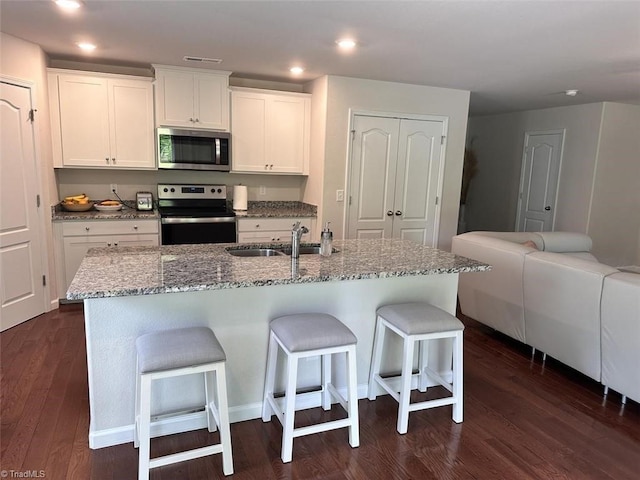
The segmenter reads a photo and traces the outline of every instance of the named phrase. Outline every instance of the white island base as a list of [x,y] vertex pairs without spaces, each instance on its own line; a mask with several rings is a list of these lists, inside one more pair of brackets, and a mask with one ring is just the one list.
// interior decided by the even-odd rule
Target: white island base
[[[366,398],[377,308],[383,304],[412,301],[426,301],[455,315],[458,273],[439,274],[321,282],[144,295],[84,299],[91,422],[89,436],[89,446],[94,449],[133,441],[136,364],[135,353],[135,338],[149,332],[191,326],[208,326],[214,331],[227,355],[227,380],[231,422],[260,418],[268,341],[269,321],[277,316],[303,312],[321,312],[334,315],[351,329],[358,338],[357,349],[358,398]],[[152,412],[183,411],[204,403],[202,380],[194,376],[155,381],[152,402]],[[207,427],[204,413],[194,412],[189,420],[178,423],[165,420],[152,435],[173,433]],[[432,368],[450,379],[450,344],[443,341],[429,352]],[[319,361],[312,359],[301,363],[299,367],[299,385],[312,387],[320,385]],[[299,405],[306,408],[320,405],[320,394],[311,392]],[[388,372],[400,371],[399,342],[395,342],[396,360],[385,364]],[[334,373],[338,387],[345,384],[341,368]]]

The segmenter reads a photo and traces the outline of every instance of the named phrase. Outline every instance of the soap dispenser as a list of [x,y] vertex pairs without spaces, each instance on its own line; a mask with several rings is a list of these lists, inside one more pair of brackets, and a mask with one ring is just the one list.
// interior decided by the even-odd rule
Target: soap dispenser
[[332,252],[332,239],[333,235],[329,228],[329,223],[331,222],[326,222],[321,234],[320,254],[323,256],[330,256]]

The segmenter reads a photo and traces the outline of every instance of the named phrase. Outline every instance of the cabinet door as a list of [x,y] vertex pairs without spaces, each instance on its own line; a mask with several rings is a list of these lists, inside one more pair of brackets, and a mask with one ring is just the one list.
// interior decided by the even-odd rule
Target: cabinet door
[[65,237],[63,240],[65,277],[66,290],[68,288],[80,265],[82,260],[90,248],[97,247],[106,247],[111,241],[111,237],[102,235],[94,236],[87,235],[76,237]]
[[153,115],[153,94],[151,82],[118,79],[108,81],[110,115],[111,165],[115,167],[128,168],[155,168],[154,132]]
[[273,96],[269,102],[266,121],[266,138],[267,148],[266,159],[268,164],[274,166],[268,170],[274,173],[303,174],[305,162],[309,154],[309,99],[305,98],[289,96]]
[[108,105],[107,82],[106,78],[76,75],[58,75],[58,92],[62,154],[62,165],[67,166],[109,166],[110,162],[109,116]]
[[201,128],[208,128],[229,131],[229,106],[228,77],[222,75],[202,74],[194,76],[195,92],[194,127]]
[[195,96],[194,83],[194,77],[192,73],[175,71],[161,71],[157,70],[157,80],[158,80],[156,105],[157,109],[157,119],[156,124],[159,126],[175,126],[192,128],[194,124],[194,100]]
[[268,165],[266,159],[266,125],[267,99],[264,95],[246,92],[234,92],[232,94],[232,170],[242,172],[268,172]]

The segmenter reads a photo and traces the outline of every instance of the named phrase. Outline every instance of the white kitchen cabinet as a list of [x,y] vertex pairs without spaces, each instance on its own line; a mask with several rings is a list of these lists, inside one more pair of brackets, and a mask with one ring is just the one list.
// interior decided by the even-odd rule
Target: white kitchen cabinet
[[289,174],[308,174],[310,135],[310,115],[311,95],[305,94],[234,87],[231,94],[232,171],[246,173]]
[[176,127],[223,130],[229,131],[229,98],[228,79],[231,72],[217,71],[210,71],[166,66],[154,65],[156,79],[155,83],[156,127]]
[[155,163],[152,82],[150,78],[68,71],[50,69],[48,75],[54,159],[54,167],[88,167],[138,169],[155,169]]
[[56,233],[58,245],[57,253],[60,257],[58,264],[63,266],[58,276],[59,298],[65,298],[66,292],[78,269],[82,260],[90,248],[97,247],[152,246],[159,246],[159,224],[157,220],[89,220],[87,221],[67,221],[56,223]]
[[298,221],[309,229],[309,233],[302,235],[302,241],[310,241],[315,227],[315,218],[311,217],[264,218],[260,217],[253,217],[249,218],[237,218],[238,243],[260,243],[283,242],[291,242],[291,234],[293,225]]

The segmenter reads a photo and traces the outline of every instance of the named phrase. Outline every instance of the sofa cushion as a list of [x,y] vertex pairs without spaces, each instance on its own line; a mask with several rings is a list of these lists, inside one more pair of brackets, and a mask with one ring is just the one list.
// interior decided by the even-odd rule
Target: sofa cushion
[[566,252],[590,252],[592,248],[592,241],[589,236],[581,233],[567,232],[539,232],[538,235],[542,238],[544,247],[543,248],[544,251],[561,253]]

